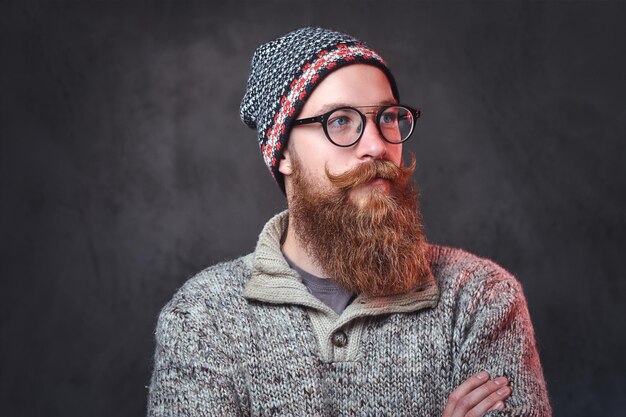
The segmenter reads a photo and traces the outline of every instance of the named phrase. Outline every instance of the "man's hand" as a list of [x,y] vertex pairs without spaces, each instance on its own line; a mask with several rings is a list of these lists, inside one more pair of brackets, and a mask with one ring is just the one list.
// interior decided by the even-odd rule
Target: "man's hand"
[[452,392],[449,396],[442,417],[480,417],[489,411],[501,409],[505,406],[503,401],[511,395],[511,390],[508,386],[508,380],[504,377],[498,377],[492,380],[487,372],[482,371],[470,377]]

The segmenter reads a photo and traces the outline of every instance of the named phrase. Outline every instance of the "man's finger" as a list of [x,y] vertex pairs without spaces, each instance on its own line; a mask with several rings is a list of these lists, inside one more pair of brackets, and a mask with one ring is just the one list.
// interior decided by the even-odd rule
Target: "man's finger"
[[483,416],[486,412],[491,411],[496,409],[500,409],[504,407],[503,401],[511,394],[511,389],[507,386],[503,386],[491,394],[468,412],[467,415],[476,417]]
[[[498,401],[506,399],[510,394],[510,388],[507,387],[508,381],[505,377],[502,376],[488,381],[476,387],[461,397],[456,399],[453,410],[451,412],[450,417],[476,416],[477,417],[481,416]],[[480,414],[471,410],[483,402],[481,409],[485,409]],[[501,392],[495,398],[490,396],[497,392]],[[504,391],[500,390],[504,387]]]
[[457,403],[469,393],[489,380],[489,375],[486,371],[481,371],[466,380],[453,391],[449,395],[442,417],[451,417],[453,414]]
[[504,408],[504,403],[503,401],[499,401],[491,407],[488,411],[500,410]]
[[[510,393],[510,389],[507,387],[508,381],[505,377],[499,377],[492,380],[488,381],[483,384],[476,387],[459,399],[456,403],[453,411],[450,417],[461,417],[467,415],[479,417],[480,416],[499,400],[505,399]],[[503,388],[507,389],[504,396],[498,396],[495,400],[490,396]],[[482,403],[483,403],[484,412],[480,413],[469,412]]]

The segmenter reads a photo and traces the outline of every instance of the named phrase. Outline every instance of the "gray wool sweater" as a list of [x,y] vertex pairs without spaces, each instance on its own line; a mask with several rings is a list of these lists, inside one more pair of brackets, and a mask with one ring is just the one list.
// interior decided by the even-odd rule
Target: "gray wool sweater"
[[511,383],[512,395],[505,403],[505,409],[486,414],[490,416],[551,416],[551,410],[525,299],[519,283],[507,272],[492,262],[456,249],[430,245],[428,251],[432,274],[424,285],[412,293],[391,297],[358,297],[339,315],[309,293],[281,254],[280,241],[287,225],[287,213],[283,212],[269,221],[261,234],[254,253],[204,270],[189,280],[161,311],[156,331],[156,354],[148,401],[148,416],[441,416],[449,393],[472,374],[484,369],[493,376],[506,375]]

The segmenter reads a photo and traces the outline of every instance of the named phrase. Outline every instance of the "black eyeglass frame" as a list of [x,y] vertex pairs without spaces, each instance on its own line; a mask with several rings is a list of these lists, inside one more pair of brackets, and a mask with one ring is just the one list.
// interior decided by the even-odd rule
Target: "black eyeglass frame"
[[[321,123],[326,137],[330,142],[339,147],[350,147],[356,144],[361,139],[366,127],[367,116],[355,107],[349,106],[343,106],[331,110],[323,114],[317,116],[301,119],[294,120],[292,123],[292,127],[315,123]],[[393,144],[399,144],[408,140],[414,131],[416,123],[421,114],[421,110],[402,104],[389,104],[391,105],[375,106],[357,106],[360,108],[379,108],[376,114],[375,121],[375,125],[381,137],[387,142]],[[361,116],[363,127],[359,135],[352,143],[345,145],[338,144],[331,139],[327,129],[327,121],[330,115],[337,111],[347,109],[354,110]],[[414,121],[409,134],[402,140],[398,142],[388,140],[381,131],[379,124],[379,118],[383,115],[384,111],[393,107],[400,107],[406,109],[412,114]],[[371,112],[366,114],[372,114]]]

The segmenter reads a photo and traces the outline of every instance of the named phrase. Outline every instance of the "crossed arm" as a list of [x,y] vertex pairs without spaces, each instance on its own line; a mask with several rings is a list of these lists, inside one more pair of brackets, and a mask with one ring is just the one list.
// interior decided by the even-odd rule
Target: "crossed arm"
[[[516,416],[521,417],[546,417],[551,415],[541,368],[534,342],[534,335],[521,289],[512,281],[502,280],[478,291],[467,306],[457,306],[462,313],[456,319],[453,339],[452,384],[457,387],[449,394],[442,417]],[[245,397],[245,379],[234,369],[232,360],[207,342],[206,323],[195,319],[193,311],[170,306],[169,310],[162,313],[157,330],[157,348],[154,371],[149,394],[148,410],[149,416],[204,416],[209,415],[236,416],[249,414],[250,405]]]
[[526,302],[521,286],[511,275],[493,263],[475,271],[467,271],[463,275],[454,309],[456,313],[453,335],[453,382],[460,385],[450,393],[442,417],[477,417],[485,414],[496,416],[548,417],[552,414],[541,366],[535,342],[535,337]]
[[[236,387],[232,386],[228,378],[221,378],[207,379],[203,378],[202,373],[191,368],[170,369],[166,372],[155,370],[150,391],[148,410],[149,416],[189,415],[187,416],[204,415],[237,416],[242,414],[235,395]],[[504,409],[504,400],[510,395],[511,390],[508,386],[508,380],[504,377],[491,378],[487,372],[482,371],[470,377],[452,392],[449,397],[442,417],[480,417],[489,411]],[[211,392],[222,398],[218,401],[208,401],[204,405],[198,396],[200,391]],[[168,396],[170,390],[168,400],[162,401],[164,396]]]

